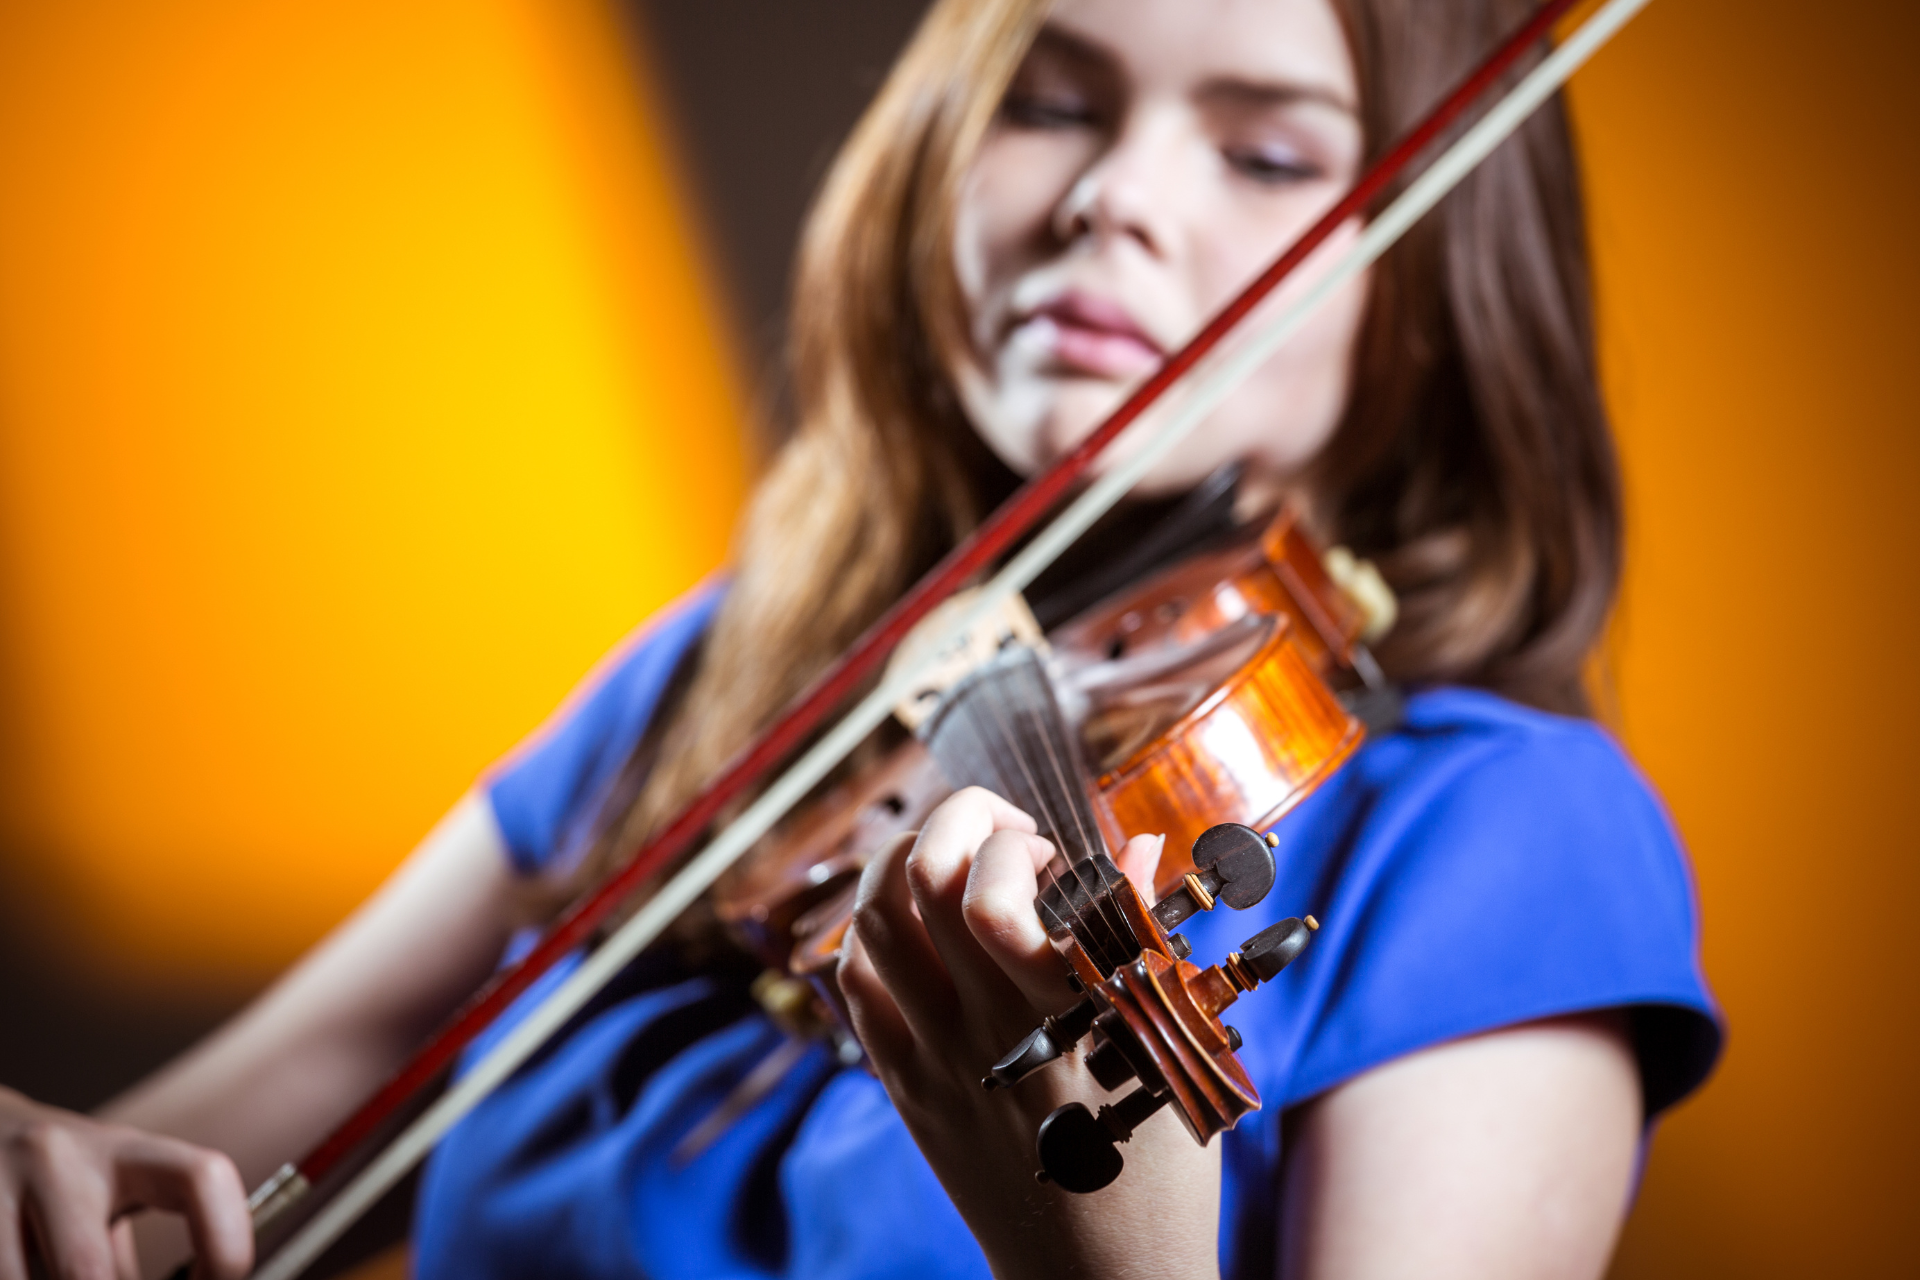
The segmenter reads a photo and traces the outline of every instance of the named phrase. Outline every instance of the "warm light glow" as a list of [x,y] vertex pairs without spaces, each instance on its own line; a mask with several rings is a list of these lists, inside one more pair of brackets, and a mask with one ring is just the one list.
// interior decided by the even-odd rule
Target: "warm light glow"
[[1658,0],[1575,80],[1573,96],[1588,172],[1608,396],[1620,433],[1629,497],[1629,567],[1611,654],[1624,739],[1664,794],[1695,859],[1704,914],[1706,967],[1732,1021],[1728,1057],[1708,1089],[1662,1124],[1615,1277],[1888,1276],[1912,1271],[1912,1152],[1920,1118],[1912,1077],[1916,1020],[1910,937],[1920,889],[1920,831],[1911,797],[1920,679],[1911,655],[1920,614],[1913,493],[1920,488],[1920,400],[1912,370],[1920,346],[1919,149],[1920,85],[1909,64],[1920,43],[1920,7],[1844,0],[1811,8],[1714,0]]
[[[1276,768],[1274,747],[1285,747],[1284,743],[1269,744],[1258,737],[1233,704],[1224,700],[1200,723],[1198,736],[1205,751],[1221,764],[1223,777],[1247,780],[1268,778]],[[1277,795],[1247,795],[1246,800],[1250,809],[1258,812],[1277,804],[1281,797]]]
[[76,937],[126,978],[253,981],[289,958],[366,893],[489,761],[532,728],[609,644],[719,561],[743,481],[739,406],[679,194],[610,10],[593,0],[64,1],[0,4],[0,703],[0,852],[29,871]]

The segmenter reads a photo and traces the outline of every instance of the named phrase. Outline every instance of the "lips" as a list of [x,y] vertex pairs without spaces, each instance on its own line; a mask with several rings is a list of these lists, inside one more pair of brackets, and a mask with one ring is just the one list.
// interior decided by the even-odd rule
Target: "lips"
[[1016,327],[1017,334],[1042,346],[1051,362],[1064,372],[1086,374],[1101,377],[1132,377],[1149,371],[1160,363],[1164,352],[1123,307],[1113,301],[1070,290],[1025,314]]

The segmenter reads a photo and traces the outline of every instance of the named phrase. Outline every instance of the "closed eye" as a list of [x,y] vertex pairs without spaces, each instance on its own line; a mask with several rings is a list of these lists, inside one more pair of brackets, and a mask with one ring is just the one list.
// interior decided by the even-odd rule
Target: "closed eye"
[[1261,185],[1280,186],[1315,180],[1325,175],[1320,166],[1289,150],[1264,147],[1226,147],[1222,153],[1231,169]]
[[1083,99],[1063,94],[1024,93],[1017,90],[1009,92],[1001,108],[1002,119],[1016,127],[1042,130],[1096,127],[1099,121],[1095,109]]

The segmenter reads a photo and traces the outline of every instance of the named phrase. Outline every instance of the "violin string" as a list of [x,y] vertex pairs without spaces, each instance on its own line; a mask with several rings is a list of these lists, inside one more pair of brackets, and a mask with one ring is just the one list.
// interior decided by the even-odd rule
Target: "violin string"
[[[1035,735],[1043,751],[1043,764],[1050,771],[1053,781],[1063,795],[1084,791],[1075,780],[1079,775],[1079,769],[1068,770],[1062,756],[1070,749],[1065,742],[1064,728],[1058,715],[1048,717],[1040,704],[1031,711],[1037,722]],[[1075,834],[1082,859],[1090,857],[1101,849],[1101,843],[1096,835],[1089,831],[1085,804],[1073,804],[1070,798],[1066,806],[1073,821]],[[1044,682],[1045,675],[1036,671],[1035,677]],[[1050,695],[1045,701],[1052,703]]]
[[[1085,851],[1070,846],[1054,803],[1031,766],[1034,753],[1022,742],[1018,724],[1021,707],[1012,707],[1012,721],[1007,718],[1006,698],[1027,692],[1013,684],[1021,669],[1018,659],[1004,668],[993,672],[970,690],[980,695],[969,699],[961,709],[963,715],[977,706],[1000,737],[1001,756],[1019,766],[1024,791],[1031,797],[1030,806],[1038,810],[1033,816],[1043,821],[1079,891],[1070,895],[1068,922],[1104,971],[1110,968],[1111,945],[1104,936],[1092,930],[1086,913],[1096,900],[1080,866]],[[1000,684],[999,697],[985,695],[989,684]]]
[[[990,672],[968,687],[956,713],[962,723],[977,725],[982,740],[990,740],[988,749],[980,751],[965,781],[990,773],[1001,782],[994,790],[1030,811],[1059,849],[1065,849],[1051,802],[1031,770],[1025,753],[1021,749],[1014,726],[1003,715],[1002,701],[993,687],[998,672]],[[1008,765],[1017,770],[1017,774],[1008,772]]]
[[984,782],[1034,817],[1072,881],[1067,889],[1049,862],[1050,883],[1062,887],[1060,917],[1104,972],[1133,955],[1132,933],[1090,861],[1089,831],[1097,833],[1085,787],[1073,785],[1071,771],[1063,772],[1057,764],[1071,743],[1038,654],[1025,648],[1010,652],[954,690],[931,727],[927,742],[954,785]]
[[[1062,883],[1062,871],[1071,871],[1072,860],[1060,839],[1054,839],[1054,856],[1048,859],[1035,879],[1042,895],[1052,889],[1064,907],[1071,905],[1071,896]],[[1073,914],[1070,910],[1059,916],[1070,933],[1073,928]],[[1052,819],[1037,815],[1049,828],[1056,825]]]
[[[1116,936],[1112,920],[1103,908],[1097,885],[1089,876],[1089,854],[1080,830],[1076,808],[1069,798],[1063,806],[1076,819],[1071,830],[1055,819],[1063,846],[1070,834],[1075,837],[1067,863],[1078,887],[1076,918],[1083,921],[1089,934],[1096,941],[1095,958],[1104,973],[1123,960],[1121,939]],[[1027,722],[1025,750],[1031,766],[1050,754],[1047,729],[1037,709],[1021,708],[1014,714]],[[1056,779],[1050,774],[1043,774],[1050,782]]]
[[1054,820],[1062,847],[1068,849],[1068,865],[1079,887],[1078,912],[1091,931],[1096,921],[1103,927],[1094,934],[1099,944],[1098,959],[1104,973],[1120,960],[1120,940],[1115,936],[1112,921],[1102,909],[1097,885],[1089,878],[1087,862],[1090,854],[1083,825],[1068,780],[1055,769],[1046,768],[1054,759],[1052,732],[1058,715],[1048,716],[1052,700],[1036,660],[1021,663],[1014,673],[1021,692],[1013,712],[1017,722],[1024,721],[1024,740],[1020,747],[1027,769],[1041,768],[1042,783],[1052,785],[1062,808],[1074,819],[1071,829],[1055,814]]
[[[578,964],[574,969],[314,1214],[256,1273],[256,1280],[292,1280],[426,1156],[444,1135],[508,1078],[708,889],[712,883],[916,690],[924,663],[908,663],[865,696]],[[1369,267],[1651,0],[1606,0],[1387,205],[1318,280],[1262,323],[1235,357],[1195,372],[1184,403],[1142,439],[1140,447],[1093,480],[991,578],[926,651],[940,653],[1033,579],[1148,473],[1339,289]],[[412,1080],[433,1077],[464,1041],[445,1033],[298,1164],[275,1174],[255,1215],[258,1226],[328,1170],[413,1092]],[[1569,7],[1563,0],[1550,0],[1354,189],[1373,194],[1432,137],[1471,102]],[[611,901],[659,867],[644,856],[661,850],[674,853],[718,811],[722,783],[703,807],[698,802],[602,890]],[[1338,220],[1323,219],[1218,319],[1235,325],[1304,258],[1306,244],[1322,245]],[[1084,469],[1095,450],[1132,422],[1167,380],[1155,377],[1068,461]],[[796,714],[731,768],[725,779],[757,777],[763,761],[814,723]],[[911,597],[930,602],[984,562],[958,554]],[[529,973],[536,958],[571,954],[578,944],[564,920],[515,974]],[[868,668],[847,660],[844,673],[829,673],[804,705],[824,704]],[[454,1029],[456,1033],[533,980],[530,975],[473,1004]],[[903,605],[874,631],[873,652],[920,615]],[[1036,486],[1028,501],[1048,502],[1079,474],[1062,464],[1056,488]],[[973,554],[983,557],[1005,543],[981,540]],[[1166,371],[1170,379],[1194,368],[1190,360]],[[1210,324],[1203,336],[1210,345],[1225,331]]]
[[1085,894],[1088,908],[1105,924],[1106,972],[1132,958],[1138,942],[1108,891],[1106,883],[1092,859],[1104,849],[1085,789],[1075,781],[1083,772],[1077,767],[1063,767],[1063,762],[1072,757],[1071,739],[1041,663],[1036,654],[1020,664],[1018,673],[1023,685],[1020,705],[1032,722],[1030,738],[1040,746],[1035,755],[1062,798],[1062,805],[1072,817],[1077,844],[1070,863]]
[[[1012,744],[1012,729],[996,716],[997,700],[986,697],[984,707],[976,708],[971,695],[978,682],[955,692],[952,706],[946,709],[928,742],[948,773],[950,782],[960,783],[980,775],[980,760],[1023,762]],[[1030,811],[1042,829],[1040,834],[1051,839],[1057,852],[1042,871],[1047,878],[1041,890],[1053,889],[1058,896],[1060,922],[1081,945],[1090,944],[1073,892],[1063,883],[1057,866],[1071,871],[1071,855],[1060,839],[1043,797],[1032,786],[1012,789],[996,765],[996,774],[1002,779],[997,791]],[[964,764],[947,761],[946,737],[965,726],[975,731],[969,758]],[[999,749],[989,751],[984,744],[991,734]]]
[[1073,781],[1085,774],[1072,750],[1072,743],[1045,674],[1037,660],[1029,667],[1031,678],[1041,686],[1034,715],[1047,719],[1039,735],[1045,751],[1045,762],[1060,789],[1080,802],[1068,806],[1076,824],[1086,875],[1097,877],[1099,884],[1090,886],[1094,903],[1115,936],[1122,963],[1134,957],[1140,943],[1111,892],[1111,885],[1093,859],[1104,851],[1104,841],[1099,837],[1097,823],[1093,818],[1084,788]]

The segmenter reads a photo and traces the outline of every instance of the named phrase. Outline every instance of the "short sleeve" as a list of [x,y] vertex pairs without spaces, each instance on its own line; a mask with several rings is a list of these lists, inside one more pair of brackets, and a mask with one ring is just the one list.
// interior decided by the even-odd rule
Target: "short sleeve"
[[[1598,1009],[1628,1010],[1650,1116],[1704,1081],[1722,1040],[1717,1014],[1697,962],[1697,919],[1685,856],[1660,804],[1611,739],[1593,725],[1512,707],[1486,695],[1461,693],[1472,715],[1450,714],[1445,698],[1413,709],[1407,731],[1367,749],[1317,822],[1282,823],[1297,862],[1287,875],[1296,899],[1312,902],[1323,926],[1304,962],[1288,973],[1298,1014],[1286,1094],[1299,1101],[1390,1059],[1445,1041],[1535,1019]],[[1344,821],[1326,822],[1327,810],[1344,811]]]
[[607,656],[536,733],[487,773],[483,784],[516,872],[532,875],[550,868],[575,852],[606,791],[641,738],[680,661],[709,626],[722,594],[717,584],[705,584],[654,617]]

